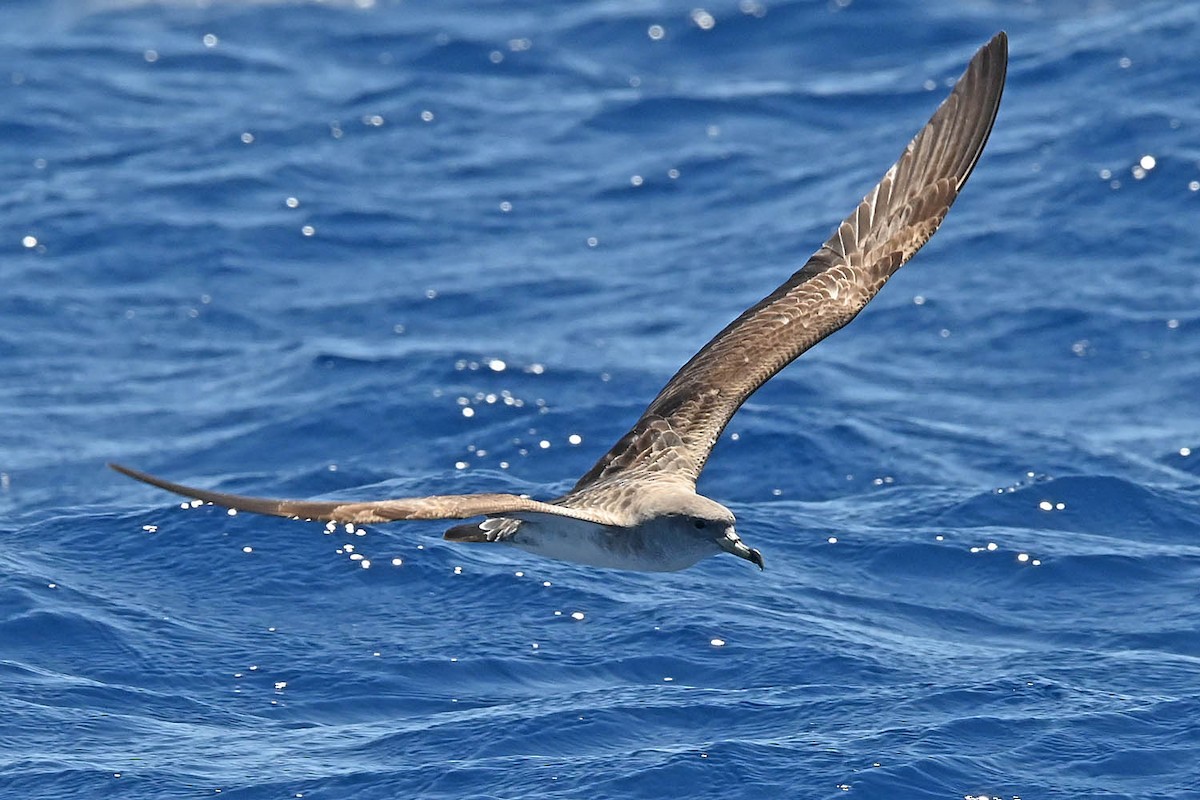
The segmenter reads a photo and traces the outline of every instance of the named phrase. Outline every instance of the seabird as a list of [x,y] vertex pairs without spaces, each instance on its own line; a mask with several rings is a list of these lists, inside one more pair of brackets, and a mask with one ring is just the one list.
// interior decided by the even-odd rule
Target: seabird
[[798,272],[724,328],[674,375],[633,426],[565,495],[545,502],[513,494],[444,495],[360,502],[279,500],[241,496],[193,488],[113,463],[109,466],[125,475],[183,496],[242,511],[300,519],[362,524],[409,520],[485,519],[451,527],[443,536],[449,541],[503,543],[546,557],[601,567],[645,571],[675,571],[725,551],[763,567],[761,552],[746,545],[735,532],[735,516],[722,505],[696,492],[696,482],[716,441],[736,411],[754,391],[810,347],[850,322],[889,279],[936,231],[979,159],[996,117],[1007,70],[1007,37],[1002,31],[978,51],[950,94],[881,180]]

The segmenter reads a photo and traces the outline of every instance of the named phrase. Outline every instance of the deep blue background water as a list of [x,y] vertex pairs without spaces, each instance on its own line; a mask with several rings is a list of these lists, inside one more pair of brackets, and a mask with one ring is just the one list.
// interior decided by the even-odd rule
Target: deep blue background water
[[[0,16],[0,796],[15,797],[453,798],[1200,797],[1200,623],[1200,5],[1193,2],[729,2],[706,4],[711,30],[692,19],[696,1],[565,3],[5,2]],[[296,522],[195,509],[103,469],[113,459],[206,487],[277,496],[367,497],[492,489],[550,496],[565,489],[629,426],[668,376],[709,337],[798,266],[890,164],[979,46],[1002,27],[1012,36],[1008,90],[989,148],[941,232],[856,321],[771,382],[733,421],[700,485],[738,513],[741,534],[766,554],[765,574],[727,556],[667,576],[617,573],[539,560],[515,551],[443,544],[438,524],[393,525],[351,536]]]

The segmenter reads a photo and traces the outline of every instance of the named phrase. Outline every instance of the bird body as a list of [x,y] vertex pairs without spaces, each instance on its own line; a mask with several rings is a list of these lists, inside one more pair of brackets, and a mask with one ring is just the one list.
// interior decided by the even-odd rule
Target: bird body
[[518,520],[510,536],[499,540],[527,552],[543,557],[596,567],[645,571],[674,571],[684,569],[721,551],[712,537],[700,535],[687,519],[676,517],[660,517],[629,529],[545,515],[527,515]]

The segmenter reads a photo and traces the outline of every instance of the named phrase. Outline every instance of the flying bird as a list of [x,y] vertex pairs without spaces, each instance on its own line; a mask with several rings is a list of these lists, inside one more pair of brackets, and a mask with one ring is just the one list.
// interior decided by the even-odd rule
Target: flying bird
[[241,496],[190,487],[113,463],[109,466],[125,475],[177,494],[241,511],[300,519],[362,524],[409,520],[483,520],[454,525],[443,534],[448,541],[505,544],[546,557],[600,567],[646,571],[681,570],[725,551],[763,568],[762,553],[744,543],[736,532],[734,515],[725,506],[696,492],[696,481],[722,431],[745,400],[776,373],[822,339],[849,323],[892,276],[936,231],[977,163],[994,123],[1006,76],[1007,36],[1001,31],[977,52],[952,91],[879,182],[798,272],[724,328],[674,375],[633,426],[565,495],[545,502],[514,494],[443,495],[358,502],[281,500]]

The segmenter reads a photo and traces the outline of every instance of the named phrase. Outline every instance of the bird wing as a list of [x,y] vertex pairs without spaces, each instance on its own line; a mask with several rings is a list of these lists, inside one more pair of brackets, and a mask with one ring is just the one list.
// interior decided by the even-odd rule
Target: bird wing
[[274,516],[345,523],[379,523],[403,520],[441,520],[523,513],[542,513],[608,525],[616,523],[600,511],[570,508],[511,494],[484,494],[444,495],[359,502],[341,501],[299,501],[250,497],[205,490],[176,483],[117,464],[108,464],[111,468],[130,477],[171,492],[231,509]]
[[743,402],[766,381],[816,343],[850,322],[895,272],[934,234],[977,162],[995,120],[1006,76],[1007,38],[1002,31],[978,51],[950,94],[871,192],[797,273],[721,331],[675,374],[628,433],[583,476],[564,500],[578,504],[597,490],[650,480],[681,481],[693,487],[723,429]]

